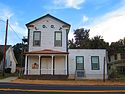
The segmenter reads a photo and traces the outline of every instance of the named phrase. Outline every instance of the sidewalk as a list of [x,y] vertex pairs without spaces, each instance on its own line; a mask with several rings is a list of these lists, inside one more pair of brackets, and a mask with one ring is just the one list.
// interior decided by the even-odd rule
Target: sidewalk
[[8,78],[0,79],[0,82],[10,82],[17,79],[17,77],[6,77]]
[[104,82],[100,80],[76,80],[78,81],[74,80],[31,80],[19,79],[15,79],[17,80],[12,80],[11,83],[15,83],[30,84],[39,84],[54,85],[125,85],[125,81],[113,81],[115,82],[111,81],[108,81]]

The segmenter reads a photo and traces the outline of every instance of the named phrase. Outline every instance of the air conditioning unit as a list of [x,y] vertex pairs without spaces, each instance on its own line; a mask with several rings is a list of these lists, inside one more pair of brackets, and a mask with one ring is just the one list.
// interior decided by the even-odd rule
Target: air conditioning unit
[[75,79],[83,79],[85,76],[85,70],[76,70],[75,75]]

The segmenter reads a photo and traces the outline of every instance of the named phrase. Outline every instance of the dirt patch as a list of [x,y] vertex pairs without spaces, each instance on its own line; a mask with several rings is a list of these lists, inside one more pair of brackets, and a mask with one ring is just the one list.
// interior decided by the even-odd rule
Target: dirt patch
[[61,80],[27,80],[21,79],[17,79],[10,82],[14,83],[18,83],[29,84],[41,84],[56,85],[125,85],[125,82],[121,81],[122,82],[118,81],[105,81],[105,82],[98,80],[100,81],[90,80],[91,81],[87,80],[88,81],[81,80],[75,81],[77,80],[65,80],[67,81]]

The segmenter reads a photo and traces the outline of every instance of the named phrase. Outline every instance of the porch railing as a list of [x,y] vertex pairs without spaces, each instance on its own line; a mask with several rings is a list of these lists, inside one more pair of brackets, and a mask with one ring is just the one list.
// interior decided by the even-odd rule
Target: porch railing
[[35,75],[33,74],[40,75],[41,72],[41,76],[43,74],[53,74],[53,70],[54,72],[54,74],[62,75],[66,75],[66,70],[64,69],[53,69],[55,70],[49,69],[29,69],[27,70],[29,75]]

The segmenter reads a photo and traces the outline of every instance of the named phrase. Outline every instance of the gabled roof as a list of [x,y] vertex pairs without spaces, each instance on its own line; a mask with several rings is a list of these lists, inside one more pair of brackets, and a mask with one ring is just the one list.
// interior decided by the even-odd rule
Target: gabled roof
[[30,24],[42,19],[48,16],[49,17],[54,19],[65,24],[69,26],[71,26],[71,25],[55,17],[49,14],[47,14],[39,18],[28,23],[25,25],[28,26]]
[[[4,45],[0,45],[0,50],[3,54],[4,52]],[[6,50],[8,50],[8,48],[12,45],[6,45]]]
[[68,52],[56,51],[57,50],[45,49],[44,50],[36,51],[26,52],[23,54],[68,54]]

